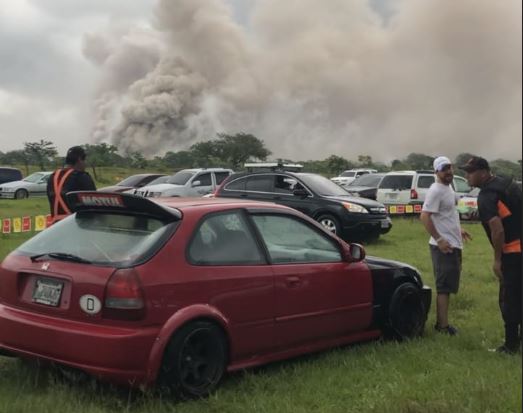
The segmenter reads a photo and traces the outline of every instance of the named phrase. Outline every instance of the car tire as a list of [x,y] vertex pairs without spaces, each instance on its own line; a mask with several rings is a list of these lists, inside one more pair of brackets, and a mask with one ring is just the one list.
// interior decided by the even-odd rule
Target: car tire
[[387,322],[386,335],[390,337],[401,341],[418,337],[422,335],[424,330],[427,316],[427,312],[423,300],[422,293],[419,287],[410,282],[405,282],[396,287],[393,293],[389,304]]
[[23,199],[28,198],[28,191],[24,189],[18,189],[15,193],[14,197],[16,198],[14,199]]
[[203,321],[195,321],[182,327],[171,339],[166,349],[162,363],[159,381],[161,390],[166,390],[176,396],[185,399],[201,398],[210,394],[217,386],[225,371],[227,360],[227,344],[224,334],[220,328],[211,322]]
[[341,226],[339,223],[338,219],[332,215],[328,214],[324,214],[319,216],[316,220],[318,222],[326,229],[331,232],[339,236],[341,236]]

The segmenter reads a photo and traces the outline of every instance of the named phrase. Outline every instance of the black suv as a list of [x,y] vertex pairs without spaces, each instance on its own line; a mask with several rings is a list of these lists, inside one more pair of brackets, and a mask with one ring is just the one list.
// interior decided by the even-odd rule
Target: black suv
[[384,234],[390,231],[392,223],[383,204],[368,199],[353,197],[344,189],[328,179],[320,175],[309,173],[296,173],[284,171],[272,171],[270,172],[247,172],[232,174],[217,190],[214,196],[257,200],[273,202],[291,207],[300,211],[316,220],[328,229],[347,241],[359,241],[377,239],[380,234]]
[[0,167],[0,184],[16,181],[22,180],[23,178],[22,172],[18,169],[9,167]]

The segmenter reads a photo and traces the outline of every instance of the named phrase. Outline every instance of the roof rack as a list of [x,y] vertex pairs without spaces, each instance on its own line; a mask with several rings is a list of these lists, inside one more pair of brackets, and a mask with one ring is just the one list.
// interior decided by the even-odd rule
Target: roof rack
[[254,162],[250,163],[245,163],[244,166],[248,172],[252,172],[256,170],[259,171],[283,171],[296,172],[301,171],[304,165],[299,164],[295,164],[279,162]]

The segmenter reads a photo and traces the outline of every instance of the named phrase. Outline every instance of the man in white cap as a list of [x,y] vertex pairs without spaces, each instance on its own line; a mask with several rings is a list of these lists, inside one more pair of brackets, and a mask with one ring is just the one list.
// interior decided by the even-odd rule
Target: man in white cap
[[436,307],[436,319],[435,330],[450,335],[457,335],[457,329],[448,323],[449,295],[458,293],[461,270],[463,240],[471,239],[470,235],[461,228],[458,212],[456,208],[456,195],[451,185],[454,177],[452,163],[447,157],[439,156],[434,161],[433,165],[436,176],[436,182],[432,184],[427,193],[420,218],[431,237],[429,241],[437,292]]

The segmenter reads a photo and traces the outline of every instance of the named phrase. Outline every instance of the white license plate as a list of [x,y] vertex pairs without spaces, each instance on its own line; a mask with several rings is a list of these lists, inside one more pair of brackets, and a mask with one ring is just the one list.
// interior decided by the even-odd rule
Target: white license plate
[[63,288],[63,284],[64,283],[47,279],[37,279],[35,285],[33,293],[33,302],[46,305],[53,306],[58,306],[60,301],[61,293]]
[[392,199],[396,199],[398,196],[398,194],[396,193],[390,193],[386,194],[387,198]]
[[381,228],[388,228],[390,225],[390,223],[386,220],[382,221],[381,222]]

